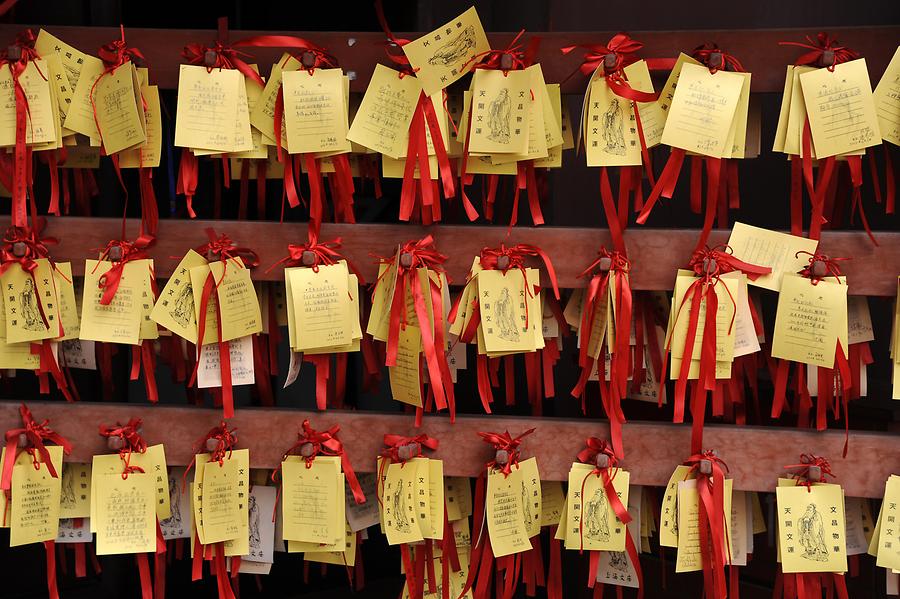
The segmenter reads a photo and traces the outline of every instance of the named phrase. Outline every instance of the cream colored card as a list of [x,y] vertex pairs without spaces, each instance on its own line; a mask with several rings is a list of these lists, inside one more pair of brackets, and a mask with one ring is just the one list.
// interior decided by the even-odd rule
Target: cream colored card
[[511,71],[507,73],[497,70],[477,69],[472,80],[473,98],[472,102],[469,147],[469,153],[512,154],[522,154],[528,150],[528,128],[529,114],[532,103],[530,76],[526,71]]
[[383,483],[382,497],[381,522],[389,544],[412,543],[424,540],[419,524],[418,513],[415,506],[416,502],[413,490],[416,470],[401,463],[392,463],[386,467],[386,477]]
[[47,258],[40,258],[34,261],[37,265],[32,274],[27,273],[18,263],[11,264],[0,276],[0,284],[3,288],[6,323],[6,338],[8,343],[27,342],[60,337],[59,301],[54,283],[53,268]]
[[528,268],[524,277],[521,271],[511,270],[506,273],[496,270],[484,270],[478,276],[478,287],[481,317],[480,328],[484,335],[485,347],[488,353],[533,351],[535,347],[535,329],[540,329],[541,313],[537,296],[533,290],[539,279],[537,270]]
[[[615,513],[607,496],[602,475],[593,474],[590,467],[586,469],[581,467],[570,470],[569,476],[568,519],[566,538],[566,548],[607,551],[624,551],[626,528]],[[623,505],[627,505],[628,495],[629,472],[622,470],[611,470],[610,474],[615,491]]]
[[[703,64],[684,53],[680,53],[672,70],[667,78],[666,82],[660,92],[660,95],[656,103],[660,111],[663,120],[661,126],[664,128],[675,94],[682,71],[683,66],[686,64],[700,66]],[[662,131],[658,135],[661,142]]]
[[900,145],[900,47],[898,47],[875,89],[873,95],[880,130],[882,138],[896,145]]
[[146,125],[146,140],[138,147],[121,151],[119,155],[119,168],[154,168],[159,167],[162,153],[162,116],[158,86],[141,86],[142,108]]
[[726,157],[741,159],[745,157],[745,152],[747,144],[748,119],[750,100],[750,91],[751,73],[737,73],[742,76],[744,80],[729,133],[727,138],[726,147],[727,148]]
[[62,470],[59,518],[88,518],[90,514],[91,494],[91,464],[63,463]]
[[419,80],[415,77],[408,76],[400,77],[396,70],[377,64],[359,108],[347,135],[349,140],[387,156],[397,159],[406,155],[410,124],[422,90]]
[[129,61],[100,78],[94,88],[92,97],[98,126],[104,151],[108,155],[142,144],[146,141],[144,114],[135,98],[140,98],[140,90],[135,88],[135,76],[134,65]]
[[874,341],[875,337],[869,309],[868,300],[866,296],[848,296],[847,300],[848,314],[848,344],[850,345]]
[[[49,72],[47,62],[40,58],[29,62],[25,69],[19,77],[19,83],[24,91],[28,101],[26,116],[25,143],[29,145],[43,144],[56,141],[56,123],[58,119],[58,111],[54,108],[50,85],[46,78]],[[16,109],[15,92],[10,68],[0,70],[0,142],[0,146],[15,146]]]
[[787,133],[788,118],[790,112],[793,82],[794,76],[794,65],[787,65],[785,79],[777,124],[773,146],[773,152],[784,152]]
[[[652,148],[660,143],[665,124],[666,114],[659,102],[638,102],[637,106],[640,119],[640,127],[643,134],[645,143],[647,148]],[[630,88],[647,93],[653,93],[654,89],[648,66],[645,60],[639,60],[623,68],[623,72]]]
[[754,326],[748,293],[748,280],[746,276],[739,276],[739,293],[735,300],[737,304],[734,325],[734,358],[758,352],[761,348],[759,340]]
[[536,458],[532,457],[519,462],[519,469],[521,476],[521,486],[523,517],[528,537],[531,538],[539,534],[542,523],[542,487]]
[[684,64],[666,120],[665,127],[661,141],[665,144],[707,156],[722,157],[731,152],[726,142],[740,97],[744,79],[740,74],[722,71],[712,74],[706,66]]
[[780,290],[782,277],[786,273],[795,273],[808,265],[809,254],[815,253],[818,241],[736,222],[729,238],[728,245],[732,250],[735,257],[748,263],[771,268],[771,273],[748,281],[749,285],[776,291]]
[[249,269],[245,268],[240,259],[234,258],[226,262],[220,261],[211,262],[208,266],[197,266],[190,270],[192,291],[194,298],[195,314],[199,322],[203,291],[210,273],[215,294],[211,293],[207,303],[205,330],[201,344],[213,343],[219,340],[217,330],[217,313],[221,310],[222,328],[221,335],[223,342],[261,332],[262,328],[261,312]]
[[591,83],[589,104],[585,126],[585,145],[588,166],[621,166],[640,165],[642,161],[640,143],[634,113],[631,102],[616,95],[610,88],[605,78],[600,77]]
[[343,489],[340,485],[340,462],[332,459],[322,459],[318,457],[308,464],[302,459],[289,459],[282,463],[282,512],[284,525],[283,532],[284,539],[319,544],[332,544],[337,537],[342,536],[344,522],[337,519],[338,503],[343,504]]
[[[699,497],[697,487],[698,481],[694,479],[679,482],[678,487],[678,524],[679,530],[676,563],[676,573],[698,571],[703,569],[704,558],[700,544]],[[733,485],[732,479],[724,479],[723,505],[725,538],[721,542],[726,543],[731,536],[732,491]]]
[[63,124],[66,129],[82,134],[94,141],[90,144],[99,146],[100,135],[94,117],[93,106],[91,102],[91,93],[95,83],[104,70],[104,65],[101,60],[92,56],[85,55],[72,97],[72,103]]
[[85,267],[85,277],[82,303],[81,338],[87,340],[135,345],[139,344],[142,318],[140,296],[145,280],[150,276],[151,260],[135,260],[125,264],[117,291],[110,304],[106,305],[99,304],[104,291],[99,285],[100,279],[112,268],[113,263],[105,261],[87,260]]
[[284,119],[287,136],[287,149],[292,154],[316,152],[350,152],[350,143],[347,139],[348,128],[348,108],[345,98],[343,72],[339,69],[317,69],[311,74],[306,71],[287,71],[282,73],[284,105]]
[[[816,70],[816,67],[806,66],[795,66],[792,72],[792,76],[790,106],[788,110],[787,129],[785,133],[784,152],[790,155],[800,155],[802,147],[802,136],[807,116],[800,79],[800,75]],[[811,148],[815,155],[814,148]]]
[[290,281],[296,331],[292,348],[299,351],[345,345],[352,341],[352,321],[355,315],[351,310],[349,287],[349,274],[346,262],[341,261],[332,265],[320,265],[316,271],[310,268],[302,268],[291,270],[288,276]]
[[[255,381],[255,374],[253,354],[253,340],[251,335],[228,341],[230,364],[231,382],[232,386],[252,385]],[[222,386],[222,369],[219,346],[216,342],[200,346],[199,353],[199,364],[197,370],[197,388],[216,388]]]
[[679,526],[677,517],[678,489],[678,483],[694,477],[690,467],[685,465],[679,465],[675,469],[666,486],[661,506],[660,519],[660,545],[667,547],[678,547]]
[[564,514],[564,507],[566,499],[561,482],[557,481],[541,481],[541,526],[553,526],[559,523]]
[[[619,552],[600,552],[596,582],[632,588],[639,588],[639,578],[636,568],[626,550]],[[640,552],[641,531],[644,526],[644,501],[642,500],[643,490],[641,486],[631,486],[628,495],[627,511],[633,520],[627,524],[627,532],[631,535],[635,548]]]
[[[243,75],[238,70],[226,69],[216,69],[209,71],[203,66],[181,65],[180,70],[176,113],[175,146],[227,152],[236,151],[236,137],[237,131],[235,123],[240,97],[240,89],[244,83]],[[249,140],[249,122],[248,130],[244,133]]]
[[468,478],[462,477],[444,477],[445,487],[444,494],[447,513],[448,521],[453,522],[461,519],[466,518],[472,514],[472,496],[470,482]]
[[156,515],[154,509],[155,499],[154,478],[152,474],[133,472],[124,479],[119,474],[106,474],[95,477],[92,487],[92,496],[96,507],[90,523],[96,531],[96,554],[101,555],[155,552],[156,545]]
[[861,58],[852,61],[838,64],[832,70],[821,68],[800,75],[800,81],[816,154],[820,158],[849,153],[882,143],[881,136],[875,104],[865,59]]
[[529,550],[531,546],[527,533],[522,502],[522,475],[521,470],[513,468],[508,476],[501,471],[489,470],[487,477],[487,488],[485,501],[487,526],[493,552],[496,558]]
[[188,250],[171,275],[161,293],[150,315],[151,319],[168,330],[193,343],[197,341],[198,330],[190,272],[192,268],[209,264],[205,258],[193,250]]
[[[9,516],[10,520],[10,547],[56,539],[60,514],[61,479],[51,475],[47,464],[44,464],[38,455],[37,470],[31,457],[26,453],[22,464],[18,459],[13,465]],[[57,474],[63,471],[63,449],[59,446],[47,446],[51,462]]]
[[[735,330],[734,326],[736,302],[739,298],[740,280],[736,273],[724,275],[714,282],[713,290],[717,299],[716,323],[716,362],[732,362],[734,355]],[[679,275],[676,279],[674,298],[675,312],[673,318],[677,317],[672,334],[671,352],[672,358],[683,359],[690,320],[692,319],[692,305],[694,294],[703,293],[703,284],[694,287],[689,297],[687,293],[697,279],[692,275]],[[701,359],[703,340],[706,325],[707,297],[702,298],[698,311],[696,333],[692,349],[691,359],[697,361]]]
[[393,399],[400,402],[418,407],[422,407],[421,358],[421,332],[419,328],[411,324],[407,324],[405,328],[401,326],[398,341],[398,352],[396,364],[388,368],[391,390]]
[[[266,81],[266,85],[261,95],[250,114],[250,122],[262,135],[262,143],[271,145],[275,145],[274,121],[274,114],[277,101],[282,94],[282,76],[284,72],[297,70],[301,68],[301,63],[286,52],[272,67],[270,75]],[[285,122],[283,118],[281,132],[281,144],[283,148],[287,147],[287,141],[285,135]]]
[[58,262],[53,264],[53,279],[57,294],[60,322],[63,328],[64,334],[59,340],[79,339],[80,330],[80,319],[71,267],[70,262]]
[[782,487],[776,488],[779,544],[782,568],[785,573],[814,572],[829,572],[842,573],[847,571],[847,561],[843,493],[840,485],[825,485]]
[[75,89],[84,61],[93,58],[54,36],[42,28],[38,33],[34,47],[38,54],[42,57],[51,53],[56,53],[60,58],[66,77],[66,84],[70,92]]
[[202,525],[204,532],[204,544],[243,539],[248,536],[248,504],[247,495],[249,491],[249,454],[247,449],[233,450],[221,464],[214,461],[205,463],[202,474]]
[[877,563],[879,567],[889,568],[893,570],[900,570],[900,530],[897,525],[900,520],[898,513],[898,502],[900,502],[900,477],[892,476],[886,481],[884,498],[879,518],[882,520],[877,541]]
[[836,344],[840,343],[846,355],[847,349],[847,285],[829,279],[823,280],[814,285],[811,280],[796,274],[785,274],[779,298],[771,354],[775,357],[827,368],[834,367]]
[[426,94],[431,95],[440,91],[467,74],[474,64],[473,58],[491,49],[474,5],[459,16],[426,35],[402,46],[402,50],[416,71],[416,76],[420,81]]

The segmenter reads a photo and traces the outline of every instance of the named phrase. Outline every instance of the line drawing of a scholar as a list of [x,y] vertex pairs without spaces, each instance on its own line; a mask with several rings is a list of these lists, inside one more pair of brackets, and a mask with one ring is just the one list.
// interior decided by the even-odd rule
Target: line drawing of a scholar
[[519,331],[516,324],[512,301],[507,288],[503,288],[500,299],[494,304],[494,318],[495,322],[499,328],[499,332],[498,336],[504,340],[516,342],[519,340]]
[[64,467],[63,471],[61,487],[61,497],[60,501],[61,505],[67,505],[74,504],[76,501],[74,486],[74,474],[72,468],[68,468]]
[[392,504],[393,504],[394,514],[395,530],[399,532],[408,533],[410,530],[410,521],[406,513],[406,497],[402,490],[394,494]]
[[594,494],[588,503],[585,512],[585,521],[587,525],[586,536],[592,539],[600,541],[609,541],[610,535],[608,521],[607,499],[604,489],[600,488],[595,490]]
[[439,47],[433,56],[428,59],[428,63],[433,66],[449,66],[466,58],[468,50],[476,46],[474,26],[469,25],[461,33],[451,40]]
[[488,123],[491,131],[488,138],[495,142],[507,144],[510,140],[510,117],[511,101],[509,97],[507,88],[502,88],[495,99],[490,103],[489,108]]
[[808,504],[806,511],[799,519],[799,540],[804,549],[803,558],[815,561],[828,561],[828,550],[824,540],[824,527],[821,515],[817,510],[816,504]]
[[169,314],[172,319],[183,327],[187,327],[190,323],[191,318],[194,314],[194,304],[192,287],[186,284],[181,290],[174,302],[174,306]]
[[35,293],[34,284],[31,279],[26,279],[24,289],[19,295],[22,316],[24,320],[24,328],[31,331],[42,331],[47,329],[43,324],[37,305],[37,298]]
[[622,110],[618,99],[613,99],[604,114],[603,131],[603,135],[606,146],[604,149],[608,153],[616,155],[625,155],[626,151]]

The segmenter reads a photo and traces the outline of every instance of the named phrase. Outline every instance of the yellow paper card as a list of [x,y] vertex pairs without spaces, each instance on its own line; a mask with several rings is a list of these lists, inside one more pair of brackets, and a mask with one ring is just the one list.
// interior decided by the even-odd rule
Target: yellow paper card
[[[236,151],[236,133],[235,120],[240,99],[240,89],[244,84],[244,77],[238,70],[226,69],[215,69],[209,72],[204,66],[180,65],[176,120],[175,145],[180,147],[195,148],[225,152]],[[247,132],[242,132],[249,140],[249,123],[247,123]]]
[[139,89],[135,89],[135,73],[133,63],[127,62],[100,78],[93,92],[93,100],[103,147],[107,155],[111,155],[122,150],[142,144],[146,141],[142,111],[136,99],[140,97]]
[[359,108],[347,135],[348,139],[382,154],[396,159],[406,155],[410,125],[421,91],[421,85],[417,78],[408,76],[400,77],[396,70],[377,64]]
[[793,84],[794,74],[794,65],[787,65],[786,70],[786,75],[783,89],[782,98],[773,146],[773,152],[784,152],[785,143],[787,134],[788,119],[790,110]]
[[506,74],[498,70],[478,69],[472,79],[473,98],[470,116],[469,149],[470,153],[509,154],[522,154],[528,150],[528,131],[529,113],[532,105],[529,74],[524,71],[511,71]]
[[[661,112],[662,120],[661,126],[664,128],[675,94],[684,64],[701,66],[703,64],[684,53],[680,53],[672,70],[667,78],[666,82],[661,90],[660,95],[656,103]],[[659,141],[661,141],[662,132],[660,130],[659,137]],[[648,138],[648,147],[650,142]]]
[[660,516],[660,546],[673,547],[678,547],[678,526],[677,511],[678,495],[678,483],[693,477],[690,466],[680,465],[675,469],[666,486],[662,502]]
[[99,59],[85,54],[77,82],[74,89],[71,106],[66,115],[64,126],[67,129],[86,136],[98,143],[90,145],[99,145],[100,135],[95,121],[91,99],[91,92],[95,82],[104,70],[103,62]]
[[[661,107],[658,101],[653,102],[637,102],[641,125],[646,147],[651,148],[660,143],[666,120],[666,113]],[[641,92],[650,93],[654,92],[653,84],[646,61],[640,60],[624,67],[623,71],[630,87]]]
[[554,526],[559,523],[564,514],[564,506],[566,500],[561,481],[541,481],[541,526]]
[[352,317],[348,284],[349,276],[346,262],[341,261],[335,264],[318,266],[318,273],[311,268],[300,268],[291,270],[289,275],[296,331],[295,342],[292,347],[297,351],[344,345],[350,343],[352,333],[351,329]]
[[[718,279],[713,288],[717,301],[716,326],[716,362],[732,362],[734,355],[734,345],[735,331],[733,326],[736,303],[739,297],[740,279],[733,275],[724,275]],[[676,279],[673,318],[677,318],[672,334],[671,351],[672,358],[683,359],[690,319],[692,318],[692,302],[695,294],[702,294],[704,287],[702,283],[694,288],[689,297],[687,293],[697,279],[692,275],[679,275]],[[704,297],[701,301],[698,312],[696,333],[690,359],[700,361],[703,337],[706,324],[707,299]]]
[[[700,543],[699,494],[697,488],[697,479],[679,482],[678,487],[678,521],[679,531],[676,561],[676,573],[698,571],[703,569],[704,558]],[[732,495],[733,483],[732,479],[724,479],[723,513],[725,536],[724,542],[731,538],[731,527]]]
[[814,285],[811,280],[796,274],[784,274],[779,298],[772,347],[772,356],[831,369],[834,365],[836,345],[839,341],[846,353],[848,336],[847,305],[847,285],[829,279],[823,280]]
[[319,563],[332,564],[351,567],[355,565],[355,561],[357,541],[356,533],[353,533],[348,524],[345,527],[345,533],[339,551],[306,551],[304,557],[304,561]]
[[444,495],[448,521],[453,522],[466,518],[472,514],[472,498],[470,482],[468,478],[462,477],[444,477],[445,484]]
[[736,258],[755,265],[766,266],[772,269],[772,273],[758,277],[755,281],[748,279],[748,285],[776,291],[780,290],[782,277],[786,273],[796,273],[808,264],[808,254],[815,253],[819,241],[735,222],[728,244]]
[[[56,123],[58,119],[58,112],[54,107],[49,83],[46,78],[49,72],[47,61],[40,59],[30,61],[19,77],[19,83],[24,91],[28,102],[26,116],[25,142],[29,145],[43,144],[56,141]],[[15,89],[9,67],[0,71],[0,142],[0,146],[14,146],[16,142],[15,130],[16,114]]]
[[80,320],[78,307],[76,299],[71,266],[70,262],[59,262],[54,264],[53,273],[53,278],[57,293],[60,322],[63,328],[64,334],[59,340],[78,339],[80,332]]
[[96,544],[97,555],[101,555],[154,552],[156,547],[156,517],[154,509],[155,499],[154,480],[152,475],[133,472],[125,479],[115,473],[95,477],[92,492],[96,506],[91,522],[97,533]]
[[[278,97],[282,94],[282,76],[284,72],[297,70],[301,68],[301,63],[286,53],[272,67],[269,78],[267,79],[265,88],[250,115],[251,125],[257,129],[262,135],[263,144],[275,145],[274,122],[274,112]],[[288,144],[285,135],[285,121],[282,120],[281,140],[283,148]]]
[[744,79],[740,74],[722,71],[712,74],[706,66],[685,64],[682,68],[672,103],[667,115],[665,127],[661,141],[665,144],[707,156],[722,157],[730,152],[726,142],[739,100]]
[[167,282],[150,314],[151,320],[192,343],[196,344],[198,332],[197,319],[190,273],[191,269],[209,264],[205,258],[193,250],[188,250]]
[[146,125],[146,140],[139,147],[121,151],[119,155],[119,168],[155,168],[159,166],[162,152],[162,117],[158,86],[148,86],[141,87],[141,95],[143,102],[142,108]]
[[[626,527],[617,517],[607,497],[602,476],[591,473],[592,468],[579,467],[570,470],[569,477],[568,519],[566,535],[566,548],[571,549],[579,549],[611,551],[624,551]],[[610,471],[614,488],[623,505],[627,505],[630,475],[626,470]]]
[[321,545],[330,545],[343,534],[344,522],[338,516],[338,504],[343,505],[343,490],[340,480],[340,460],[317,458],[308,464],[302,459],[290,459],[282,462],[282,474],[283,496],[282,500],[283,534],[285,539]]
[[422,345],[420,328],[408,323],[405,328],[401,326],[398,341],[398,352],[396,364],[388,369],[393,400],[418,407],[422,407],[421,362],[421,351]]
[[139,344],[140,333],[142,318],[141,295],[146,279],[150,276],[151,260],[136,260],[125,264],[116,294],[109,305],[101,305],[100,300],[104,292],[99,285],[101,277],[112,268],[113,263],[105,261],[86,260],[80,338],[88,340],[135,345]]
[[898,502],[900,502],[900,477],[892,476],[886,481],[884,497],[879,517],[882,521],[879,530],[877,545],[877,563],[878,567],[890,568],[894,570],[900,570],[900,530],[898,530],[898,522],[900,522],[900,514],[898,514]]
[[631,102],[614,94],[608,85],[606,79],[601,77],[591,83],[589,103],[585,125],[587,166],[624,166],[641,164],[641,148]]
[[[540,329],[541,315],[538,297],[533,290],[539,281],[538,270],[527,268],[525,278],[520,271],[511,270],[506,273],[498,270],[484,270],[478,276],[478,286],[481,317],[482,321],[480,327],[484,335],[485,347],[488,353],[533,351],[535,347],[535,329]],[[526,321],[526,302],[528,316]]]
[[347,139],[348,127],[348,109],[344,94],[344,78],[341,69],[317,69],[311,74],[306,71],[288,71],[282,73],[284,105],[284,119],[287,135],[287,147],[290,154],[318,152],[350,151],[350,143]]
[[[51,476],[47,465],[41,462],[38,454],[39,465],[37,471],[30,457],[23,463],[16,462],[13,467],[10,506],[10,547],[56,539],[60,514],[61,478]],[[51,462],[57,474],[61,474],[63,465],[62,446],[47,446]]]
[[416,76],[427,95],[435,94],[459,79],[471,70],[473,57],[489,50],[490,46],[474,5],[459,16],[426,35],[402,46],[402,50],[416,71]]
[[519,462],[519,472],[521,476],[521,487],[523,518],[526,528],[526,533],[530,539],[539,534],[542,523],[542,487],[536,458],[532,457]]
[[747,143],[747,134],[750,97],[750,87],[751,73],[737,73],[744,78],[744,80],[738,102],[727,139],[727,148],[726,155],[730,158],[737,158],[741,159],[745,157],[745,151]]
[[445,506],[443,464],[442,460],[428,459],[427,465],[428,473],[428,519],[431,530],[428,534],[423,528],[423,537],[438,540],[442,540],[444,536],[444,516]]
[[834,69],[819,68],[799,76],[816,155],[820,158],[853,152],[881,143],[881,135],[865,58],[835,65]]
[[[202,482],[202,502],[201,507],[203,516],[204,542],[208,544],[237,539],[241,530],[240,521],[242,516],[240,506],[239,495],[242,491],[239,483],[243,482],[240,476],[240,466],[238,460],[232,459],[225,459],[220,465],[217,461],[204,464]],[[249,487],[244,485],[244,493],[248,493]],[[245,510],[243,517],[246,519],[247,515]]]
[[389,544],[414,543],[424,539],[420,528],[414,490],[417,470],[409,464],[393,463],[386,467],[386,475],[383,486],[381,512],[381,521]]
[[526,551],[531,547],[524,518],[522,470],[513,468],[509,475],[504,475],[502,471],[488,470],[486,498],[486,515],[488,532],[495,557],[501,557]]
[[234,258],[227,261],[215,261],[206,266],[191,268],[191,282],[196,314],[198,319],[203,290],[206,280],[205,270],[212,275],[216,293],[214,298],[211,294],[207,304],[206,325],[202,345],[218,341],[216,325],[217,310],[221,310],[222,326],[222,341],[228,341],[261,332],[262,322],[259,304],[249,271],[239,259]]
[[35,49],[40,56],[48,55],[52,52],[58,55],[64,68],[67,86],[70,90],[74,90],[84,63],[90,56],[57,38],[45,30],[41,29],[38,34],[35,44]]
[[[545,126],[548,150],[548,156],[534,161],[534,166],[541,168],[560,168],[562,164],[562,154],[565,142],[565,138],[563,134],[562,109],[562,104],[559,84],[546,84],[544,96],[550,107],[543,105]],[[554,133],[559,130],[558,144]]]
[[[0,284],[3,288],[6,322],[6,338],[8,343],[19,343],[59,337],[60,333],[59,309],[52,267],[48,259],[40,258],[34,261],[38,265],[32,274],[26,273],[19,264],[13,264],[0,275]],[[44,324],[45,317],[49,326]]]
[[60,504],[59,518],[90,518],[91,492],[91,464],[64,463],[62,469]]
[[879,126],[882,138],[896,145],[900,145],[900,47],[898,47],[873,93],[873,99],[875,104]]
[[831,572],[842,573],[847,571],[847,560],[843,493],[840,485],[815,485],[809,488],[802,486],[776,488],[779,542],[782,568],[785,573],[813,572]]

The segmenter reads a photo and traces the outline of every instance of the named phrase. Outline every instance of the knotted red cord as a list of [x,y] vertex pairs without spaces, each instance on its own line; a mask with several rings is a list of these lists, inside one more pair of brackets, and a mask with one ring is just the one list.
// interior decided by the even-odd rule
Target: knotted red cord
[[[791,477],[796,480],[797,486],[805,486],[809,492],[814,484],[827,482],[827,477],[836,478],[831,470],[829,461],[825,458],[811,454],[805,453],[801,454],[799,463],[784,466],[784,470],[792,470]],[[815,478],[811,478],[810,471],[811,466],[819,468],[819,476]]]
[[[726,519],[732,516],[724,513],[725,474],[728,470],[727,464],[719,458],[716,452],[710,450],[696,453],[684,462],[696,476],[699,499],[699,533],[704,576],[705,589],[708,597],[719,599],[727,597],[725,577],[725,564],[731,562],[730,549],[730,541],[727,537]],[[711,473],[703,472],[703,462],[710,464]]]
[[121,443],[118,453],[124,466],[121,475],[123,479],[127,479],[129,474],[133,472],[144,473],[143,468],[131,465],[131,453],[146,453],[147,445],[141,434],[142,420],[138,418],[132,418],[125,425],[117,424],[113,426],[101,424],[99,428],[99,434],[107,439],[114,438],[120,439]]

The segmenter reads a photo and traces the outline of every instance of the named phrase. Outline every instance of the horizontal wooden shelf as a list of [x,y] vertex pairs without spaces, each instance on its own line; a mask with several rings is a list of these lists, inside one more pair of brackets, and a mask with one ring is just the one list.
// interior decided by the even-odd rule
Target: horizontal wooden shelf
[[[414,436],[420,432],[439,439],[440,445],[433,457],[443,459],[445,475],[475,477],[492,456],[489,446],[478,437],[477,431],[508,432],[515,436],[534,426],[535,432],[523,441],[523,457],[536,456],[543,480],[565,480],[571,464],[587,437],[608,438],[608,426],[603,421],[489,416],[459,416],[455,425],[444,415],[426,416],[421,429],[415,429],[412,415],[333,410],[318,412],[285,409],[243,408],[228,422],[236,431],[239,446],[250,450],[251,467],[272,468],[280,461],[283,451],[293,443],[303,419],[308,418],[318,431],[340,424],[340,437],[356,471],[373,472],[384,433]],[[829,458],[836,478],[848,496],[881,497],[887,476],[900,470],[900,446],[894,433],[851,432],[849,456],[844,460],[840,457],[844,439],[843,431],[811,431],[783,428],[741,427],[734,425],[706,425],[704,437],[707,449],[716,449],[729,468],[736,490],[772,491],[786,464],[796,463],[802,451]],[[134,416],[143,419],[144,436],[149,444],[163,443],[169,465],[185,465],[191,461],[195,442],[220,422],[221,412],[217,409],[109,403],[65,403],[34,400],[28,404],[36,420],[50,419],[50,426],[73,443],[72,462],[89,462],[93,454],[108,453],[104,439],[98,435],[98,425],[123,423]],[[689,456],[691,426],[632,421],[624,426],[625,468],[632,472],[632,482],[641,485],[664,486],[674,467]],[[16,401],[0,401],[0,432],[21,426]]]
[[[672,57],[708,42],[715,42],[740,60],[752,76],[751,86],[753,92],[780,92],[783,87],[785,67],[801,53],[800,48],[779,46],[779,41],[802,41],[805,35],[816,35],[817,29],[790,28],[786,29],[641,31],[630,32],[633,38],[644,43],[640,57]],[[336,57],[345,71],[356,73],[350,89],[357,92],[364,91],[376,64],[387,62],[383,49],[384,33],[374,32],[230,31],[230,40],[235,41],[246,37],[270,34],[296,35],[324,47]],[[127,45],[140,49],[151,65],[151,80],[165,88],[176,88],[182,48],[189,43],[212,44],[216,37],[216,30],[126,28]],[[581,75],[568,78],[581,62],[581,50],[564,57],[560,51],[561,47],[581,43],[604,44],[619,31],[596,31],[592,32],[526,32],[541,39],[536,61],[541,62],[546,82],[563,82],[563,92],[584,93],[585,79]],[[853,48],[866,57],[873,85],[879,80],[900,39],[900,26],[833,27],[826,30],[843,45]],[[111,27],[53,26],[47,29],[68,44],[93,55],[100,46],[120,38],[119,28]],[[281,56],[283,49],[243,48],[251,57],[247,62],[256,62],[264,73],[268,73],[270,65]],[[16,34],[30,25],[3,24],[0,28],[0,45],[13,42]],[[488,33],[492,48],[503,49],[512,41],[515,33]],[[416,39],[422,33],[397,33],[398,38]],[[30,26],[37,30],[40,24]]]
[[[343,252],[362,272],[367,282],[373,282],[378,269],[373,255],[391,256],[398,245],[430,233],[434,235],[438,250],[447,255],[446,269],[453,283],[462,284],[475,256],[486,246],[496,247],[506,240],[506,244],[524,243],[539,246],[548,253],[556,269],[560,286],[566,288],[583,287],[586,281],[577,277],[592,261],[601,245],[611,248],[608,231],[599,228],[525,227],[514,228],[507,239],[507,227],[462,225],[439,225],[424,227],[408,224],[326,224],[321,225],[320,241],[343,238]],[[261,266],[253,274],[255,280],[279,280],[283,278],[281,267],[267,269],[287,254],[287,245],[305,243],[307,238],[307,224],[248,221],[216,221],[165,219],[160,221],[157,244],[148,252],[154,259],[158,277],[169,277],[181,254],[206,242],[205,227],[213,227],[218,234],[225,233],[238,245],[250,247],[259,254]],[[823,252],[831,257],[853,257],[840,265],[848,278],[850,294],[892,297],[896,292],[896,274],[900,272],[900,232],[877,232],[879,247],[874,246],[864,232],[824,231],[820,245]],[[663,290],[673,288],[677,268],[686,266],[699,234],[698,230],[636,228],[627,231],[625,236],[632,265],[632,288],[640,290]],[[74,274],[83,275],[84,259],[93,257],[112,239],[118,239],[121,233],[120,218],[66,217],[49,217],[45,234],[59,238],[59,245],[49,247],[54,260],[72,262]],[[726,243],[729,231],[713,231],[709,245]],[[135,235],[140,224],[136,220],[128,222],[129,235]],[[0,226],[8,226],[8,217],[2,217]]]

